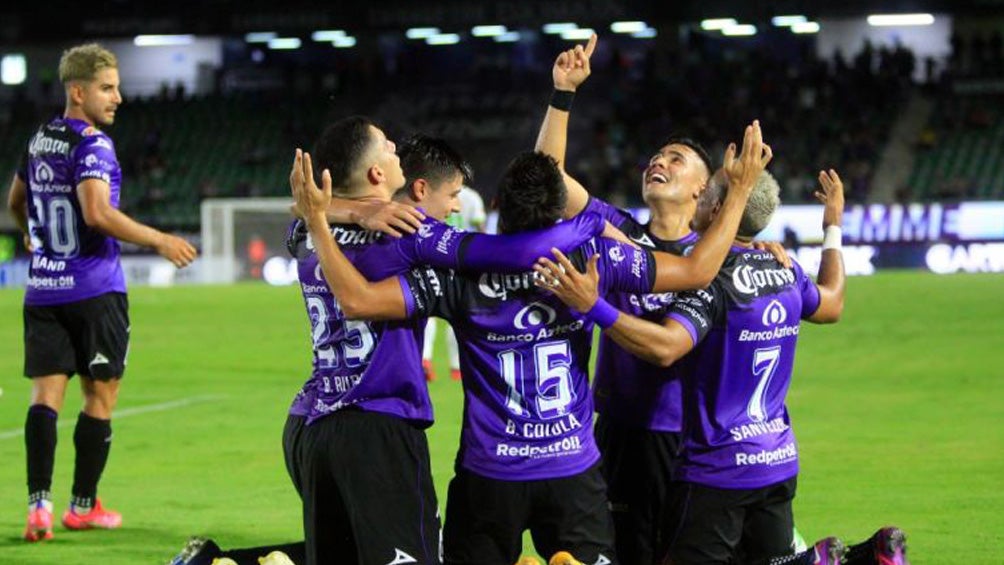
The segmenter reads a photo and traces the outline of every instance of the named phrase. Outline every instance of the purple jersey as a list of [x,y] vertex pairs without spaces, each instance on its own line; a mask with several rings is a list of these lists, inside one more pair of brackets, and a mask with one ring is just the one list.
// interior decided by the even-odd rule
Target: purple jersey
[[82,120],[57,118],[40,127],[30,141],[21,161],[17,174],[27,184],[29,233],[34,246],[24,302],[29,305],[53,305],[79,301],[110,292],[126,292],[125,280],[119,259],[120,249],[117,240],[90,227],[85,223],[76,187],[86,179],[100,179],[110,185],[110,204],[117,209],[120,198],[121,172],[112,141],[107,135]]
[[[680,432],[682,425],[681,386],[676,367],[665,368],[654,365],[626,351],[607,335],[601,335],[594,375],[594,390],[596,411],[606,417],[630,426],[656,431]],[[697,240],[697,234],[693,232],[676,241],[662,240],[651,234],[648,224],[641,224],[629,213],[596,198],[590,198],[586,211],[598,213],[623,232],[632,240],[646,248],[676,255],[687,255]],[[674,298],[675,292],[642,294],[612,293],[605,299],[618,310],[657,324],[662,324]]]
[[697,346],[681,360],[684,409],[683,444],[678,479],[720,488],[760,488],[792,478],[798,473],[797,447],[785,403],[786,394],[791,381],[795,351],[801,321],[815,312],[820,302],[819,290],[796,262],[791,270],[783,268],[770,253],[734,246],[717,277],[706,290],[681,292],[671,308],[670,317],[685,325]]
[[[421,344],[424,332],[424,321],[415,319],[396,322],[370,322],[346,319],[325,281],[312,241],[301,222],[297,221],[291,226],[288,242],[290,252],[297,258],[299,280],[312,328],[314,361],[312,375],[293,401],[290,413],[307,417],[309,423],[340,409],[351,406],[398,416],[424,426],[432,424],[433,414],[421,366]],[[494,265],[499,270],[524,270],[552,247],[573,248],[602,231],[604,222],[596,215],[581,215],[574,219],[542,231],[506,236],[494,236],[463,232],[431,218],[426,218],[418,232],[398,239],[352,225],[333,225],[330,231],[346,256],[368,280],[379,280],[402,273],[419,264],[432,264],[445,267]]]
[[[421,268],[408,273],[406,295],[410,294],[417,315],[434,315],[449,320],[457,337],[465,397],[464,421],[457,465],[482,476],[502,480],[533,480],[569,476],[587,470],[599,457],[592,430],[593,403],[587,379],[593,324],[549,294],[533,286],[533,273],[514,274],[470,273]],[[599,252],[604,259],[599,262],[601,292],[610,289],[639,292],[651,289],[655,276],[650,252],[606,239],[591,241],[571,255],[571,260],[582,269],[588,256]]]

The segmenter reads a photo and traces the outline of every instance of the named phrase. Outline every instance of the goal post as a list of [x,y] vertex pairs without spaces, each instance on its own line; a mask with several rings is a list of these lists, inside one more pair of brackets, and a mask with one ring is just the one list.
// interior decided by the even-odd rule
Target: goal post
[[204,283],[227,284],[244,280],[261,280],[264,266],[269,259],[276,257],[288,257],[285,247],[285,234],[293,217],[290,211],[291,199],[282,197],[269,198],[215,198],[202,201],[200,213],[203,272]]

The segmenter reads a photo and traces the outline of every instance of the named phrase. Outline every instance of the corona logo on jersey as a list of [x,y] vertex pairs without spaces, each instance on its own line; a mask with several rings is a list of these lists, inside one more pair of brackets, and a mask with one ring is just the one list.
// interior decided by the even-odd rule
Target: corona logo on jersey
[[794,283],[795,279],[794,273],[791,269],[777,268],[767,268],[757,269],[750,265],[742,265],[733,272],[732,280],[735,287],[738,291],[746,294],[759,295],[760,289],[775,288]]
[[533,279],[534,273],[510,274],[490,273],[480,275],[478,287],[480,292],[486,297],[506,301],[510,291],[526,290],[534,288]]
[[514,318],[514,324],[517,329],[524,330],[540,326],[548,326],[554,322],[556,318],[556,313],[554,309],[540,302],[532,302],[520,310]]

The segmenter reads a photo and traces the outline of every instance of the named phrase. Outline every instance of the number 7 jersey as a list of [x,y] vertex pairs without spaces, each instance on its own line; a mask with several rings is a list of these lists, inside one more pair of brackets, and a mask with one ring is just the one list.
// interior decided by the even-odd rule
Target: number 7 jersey
[[121,171],[111,139],[105,134],[82,120],[57,118],[39,128],[30,141],[21,161],[17,174],[27,185],[29,229],[33,250],[25,299],[25,304],[45,306],[79,301],[110,292],[126,292],[125,280],[119,259],[120,249],[117,240],[90,227],[85,223],[77,191],[78,184],[89,179],[103,180],[110,186],[110,204],[118,209],[120,199]]
[[682,292],[670,308],[669,317],[681,323],[690,333],[696,347],[679,362],[682,379],[683,418],[683,447],[677,479],[720,488],[747,489],[772,485],[795,476],[798,471],[797,447],[784,400],[791,381],[800,321],[814,314],[820,303],[819,290],[795,262],[792,269],[783,268],[770,253],[734,246],[714,282],[705,290]]

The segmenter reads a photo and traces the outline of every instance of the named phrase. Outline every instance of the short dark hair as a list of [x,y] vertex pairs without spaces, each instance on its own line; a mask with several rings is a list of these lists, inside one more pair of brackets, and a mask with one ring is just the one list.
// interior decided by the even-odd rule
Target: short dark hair
[[709,178],[715,171],[710,155],[706,149],[698,142],[691,138],[682,136],[671,136],[663,145],[663,147],[674,144],[684,145],[694,151],[705,165]]
[[540,152],[524,152],[517,155],[509,164],[501,179],[496,197],[496,202],[499,212],[499,231],[509,233],[532,230],[550,226],[562,217],[567,203],[567,190],[562,173],[555,159]]
[[473,177],[472,168],[451,145],[443,139],[417,134],[407,139],[399,146],[397,151],[406,181],[405,188],[410,187],[415,180],[424,179],[430,184],[437,187],[444,182],[451,180],[458,174],[462,177],[464,183],[471,184]]
[[330,171],[334,193],[345,195],[352,175],[373,140],[369,126],[376,126],[369,118],[362,116],[351,116],[333,123],[324,130],[315,142],[312,154],[315,177],[320,178],[320,172],[326,168]]

